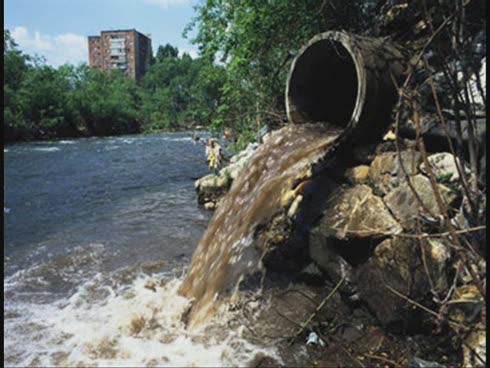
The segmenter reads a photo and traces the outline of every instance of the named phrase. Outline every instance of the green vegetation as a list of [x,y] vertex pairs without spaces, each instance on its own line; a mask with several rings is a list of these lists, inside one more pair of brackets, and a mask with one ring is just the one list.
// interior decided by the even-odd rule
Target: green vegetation
[[143,132],[166,131],[192,128],[195,125],[209,125],[214,117],[224,77],[224,68],[206,62],[203,58],[192,59],[187,53],[178,58],[178,49],[170,45],[159,46],[155,60],[149,60],[149,71],[139,83],[127,77],[120,71],[105,72],[82,65],[75,67],[67,64],[55,69],[45,64],[42,59],[23,54],[17,47],[8,30],[4,30],[4,142],[51,139],[70,137],[115,135]]

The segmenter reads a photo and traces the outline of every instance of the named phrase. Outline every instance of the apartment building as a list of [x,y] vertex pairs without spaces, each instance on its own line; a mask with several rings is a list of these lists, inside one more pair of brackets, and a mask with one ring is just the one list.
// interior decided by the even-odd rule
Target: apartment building
[[88,36],[89,58],[89,66],[99,68],[106,70],[111,69],[121,69],[129,76],[138,80],[144,75],[147,70],[152,51],[150,38],[134,29],[129,30],[115,30],[101,31],[100,36]]

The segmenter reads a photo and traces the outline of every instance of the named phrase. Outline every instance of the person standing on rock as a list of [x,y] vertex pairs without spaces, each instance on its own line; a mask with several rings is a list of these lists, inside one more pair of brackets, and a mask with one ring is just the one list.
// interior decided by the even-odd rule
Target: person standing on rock
[[209,165],[209,169],[215,171],[216,173],[221,165],[222,156],[221,158],[221,147],[214,138],[210,138],[207,143],[206,146],[206,154]]

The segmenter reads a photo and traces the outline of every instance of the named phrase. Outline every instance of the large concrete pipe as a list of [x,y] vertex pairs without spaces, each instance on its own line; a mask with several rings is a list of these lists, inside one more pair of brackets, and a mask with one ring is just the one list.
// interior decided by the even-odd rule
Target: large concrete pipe
[[401,82],[404,70],[404,58],[400,51],[383,39],[364,37],[336,31],[329,31],[315,36],[301,49],[292,64],[286,86],[286,108],[289,121],[295,124],[309,122],[326,122],[343,127],[346,134],[353,134],[366,140],[370,137],[379,137],[380,132],[391,122],[390,116],[398,95],[396,85]]

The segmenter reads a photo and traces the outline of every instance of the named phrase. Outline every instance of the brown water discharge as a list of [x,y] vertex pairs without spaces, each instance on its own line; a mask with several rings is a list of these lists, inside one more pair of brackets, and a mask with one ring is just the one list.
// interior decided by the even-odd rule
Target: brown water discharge
[[[254,239],[259,225],[265,225],[282,209],[286,208],[289,203],[284,203],[298,178],[303,172],[311,169],[323,159],[360,141],[377,140],[390,121],[390,115],[397,98],[396,84],[400,82],[404,67],[403,58],[399,51],[383,39],[376,39],[338,32],[325,32],[314,37],[302,48],[292,64],[286,87],[286,106],[288,118],[291,124],[272,134],[270,140],[258,148],[243,172],[234,182],[229,192],[220,204],[193,256],[189,272],[180,290],[181,294],[194,300],[189,315],[189,326],[196,326],[214,312],[226,298],[230,296],[244,277],[262,269],[261,260],[264,251]],[[310,123],[318,121],[328,121],[333,123]]]
[[262,253],[254,245],[253,238],[258,225],[267,223],[280,208],[282,195],[294,188],[294,180],[300,172],[325,155],[332,142],[339,136],[341,129],[322,124],[309,124],[295,125],[291,124],[274,133],[268,142],[259,147],[245,168],[243,174],[236,179],[229,192],[220,204],[192,259],[190,270],[181,289],[182,295],[195,299],[190,317],[190,325],[198,324],[219,307],[219,302],[231,293],[242,277],[261,269],[260,260]]

